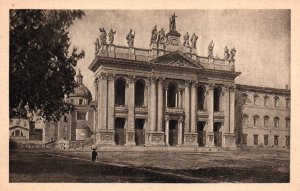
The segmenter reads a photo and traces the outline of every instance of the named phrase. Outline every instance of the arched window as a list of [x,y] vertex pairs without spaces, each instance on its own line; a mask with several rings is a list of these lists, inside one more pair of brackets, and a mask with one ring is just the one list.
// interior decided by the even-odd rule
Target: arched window
[[242,100],[243,104],[246,104],[247,102],[248,96],[245,92],[243,95],[242,93]]
[[260,116],[257,115],[253,116],[253,124],[254,126],[258,126],[259,122],[259,117]]
[[269,126],[269,116],[264,116],[264,126],[267,127]]
[[135,105],[138,106],[143,106],[144,104],[144,96],[145,86],[144,81],[140,80],[137,80],[135,83]]
[[115,85],[115,104],[120,106],[121,105],[125,105],[125,94],[126,86],[126,82],[124,78],[118,78],[117,80],[116,78]]
[[279,107],[279,97],[275,96],[277,97],[274,97],[274,105],[275,107]]
[[277,127],[275,128],[279,127],[279,119],[280,121],[279,117],[275,116],[277,117],[274,117],[274,127]]
[[204,110],[205,94],[205,88],[203,86],[199,86],[197,89],[197,96],[198,110]]
[[167,107],[175,107],[176,105],[176,103],[177,99],[176,101],[177,93],[177,86],[176,88],[175,84],[171,83],[168,85],[167,96]]
[[248,125],[248,118],[249,118],[247,114],[243,114],[243,125]]
[[254,105],[259,105],[259,97],[256,93],[253,97],[253,101]]
[[269,103],[269,98],[266,94],[266,96],[264,96],[264,106],[268,107],[267,106],[269,105],[268,101]]
[[214,111],[216,112],[220,111],[221,93],[221,88],[217,87],[215,88],[214,89]]

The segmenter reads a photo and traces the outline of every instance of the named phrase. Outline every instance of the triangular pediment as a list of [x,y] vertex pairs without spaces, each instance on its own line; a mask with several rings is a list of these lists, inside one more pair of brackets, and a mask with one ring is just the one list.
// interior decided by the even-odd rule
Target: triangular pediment
[[204,67],[199,63],[183,53],[184,52],[179,51],[175,51],[175,52],[168,53],[164,55],[157,57],[149,61],[152,63],[165,65],[177,67],[190,68],[198,68],[203,69]]

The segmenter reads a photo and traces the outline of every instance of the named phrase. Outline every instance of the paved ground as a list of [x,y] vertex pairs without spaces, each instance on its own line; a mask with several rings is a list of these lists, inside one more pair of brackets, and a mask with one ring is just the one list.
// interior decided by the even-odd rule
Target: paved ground
[[212,152],[195,152],[179,151],[181,152],[167,151],[162,152],[154,151],[98,151],[99,155],[99,160],[94,164],[90,163],[91,152],[83,151],[62,151],[40,150],[19,150],[10,153],[10,182],[175,182],[173,183],[202,182],[289,182],[289,159],[290,155],[289,150],[255,149],[242,151]]

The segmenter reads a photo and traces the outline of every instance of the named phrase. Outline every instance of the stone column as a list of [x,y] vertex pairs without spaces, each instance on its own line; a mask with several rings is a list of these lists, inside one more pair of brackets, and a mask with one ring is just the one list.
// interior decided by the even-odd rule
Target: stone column
[[156,113],[157,109],[156,100],[157,100],[156,93],[156,78],[152,78],[151,81],[151,98],[150,96],[151,101],[149,102],[151,102],[150,111],[150,119],[151,117],[150,127],[151,131],[155,131],[156,129]]
[[191,82],[187,81],[185,83],[185,90],[184,94],[186,95],[184,95],[185,103],[184,109],[185,117],[184,132],[186,133],[190,132],[190,83]]
[[168,88],[166,85],[165,90],[165,106],[167,109],[168,105]]
[[224,147],[236,147],[235,136],[234,127],[235,129],[235,96],[234,87],[227,87],[226,96],[227,94],[225,102],[228,103],[223,105],[226,105],[225,112],[226,110],[225,117],[225,123],[226,121],[225,128],[226,126],[225,130],[223,144]]
[[[105,145],[115,145],[114,138],[114,129],[108,129],[108,116],[109,114],[111,118],[113,117],[114,119],[114,112],[113,114],[114,108],[112,108],[112,112],[110,108],[108,108],[108,101],[110,101],[110,105],[114,104],[114,97],[113,95],[113,100],[109,99],[108,98],[108,75],[102,73],[100,77],[99,86],[99,91],[98,91],[101,96],[99,96],[98,107],[99,112],[98,113],[98,124],[99,132],[96,137],[96,140],[98,144]],[[113,80],[111,79],[113,75],[110,75],[110,86],[112,85]],[[114,127],[112,126],[115,125],[110,123],[110,127]],[[114,94],[114,92],[110,92],[110,94]],[[114,91],[114,88],[111,90]],[[110,114],[107,113],[110,112]]]
[[162,82],[163,84],[163,79],[159,78],[158,85],[158,99],[157,106],[158,104],[157,113],[157,130],[158,132],[162,132],[163,120],[163,87]]
[[[152,146],[158,145],[162,146],[165,145],[164,140],[164,132],[160,131],[160,132],[155,130],[157,130],[157,108],[157,99],[156,82],[156,78],[152,78],[151,81],[151,95],[150,100],[151,98],[150,111],[150,132],[147,133],[147,136],[149,140],[148,143],[150,145],[154,145]],[[162,121],[161,122],[162,124]]]
[[178,91],[179,94],[178,99],[178,107],[181,108],[182,108],[182,91],[180,88]]
[[206,134],[206,147],[214,147],[214,134],[213,130],[214,120],[214,102],[213,104],[214,98],[213,92],[214,90],[214,84],[209,84],[206,89],[208,89],[207,95],[208,97],[207,107],[208,111],[208,124]]
[[229,87],[227,86],[223,88],[222,87],[222,91],[223,97],[222,95],[223,100],[222,104],[222,108],[224,112],[224,126],[223,133],[229,133],[230,120],[229,115],[230,117],[230,111],[229,102],[230,104],[229,96],[230,98],[229,93]]
[[128,130],[134,130],[135,126],[134,117],[134,104],[135,98],[134,77],[130,77],[128,81],[128,89],[127,93],[128,93],[126,96],[128,100]]
[[102,74],[100,83],[100,91],[101,97],[100,104],[101,104],[99,108],[101,108],[99,114],[100,112],[100,119],[102,120],[99,120],[100,124],[100,129],[107,129],[107,90],[108,92],[107,83],[107,76],[106,74]]
[[228,132],[233,133],[234,133],[235,125],[235,87],[231,87],[230,90],[230,131]]
[[196,109],[197,105],[196,94],[196,82],[193,82],[191,88],[191,133],[195,133],[196,131]]
[[183,136],[182,128],[183,118],[181,115],[178,121],[178,146],[181,146],[182,144],[182,134]]
[[128,85],[127,94],[126,96],[128,100],[128,123],[126,131],[126,146],[131,146],[135,145],[135,112],[134,114],[135,106],[135,78],[134,76],[130,76],[128,80]]
[[175,108],[178,108],[178,91],[177,89],[175,96]]
[[165,145],[168,146],[169,146],[169,117],[167,114],[165,117]]
[[107,96],[108,102],[108,119],[107,123],[108,125],[108,129],[113,130],[114,130],[115,126],[114,127],[115,118],[114,114],[115,98],[115,87],[114,74],[109,74],[108,77],[108,98]]

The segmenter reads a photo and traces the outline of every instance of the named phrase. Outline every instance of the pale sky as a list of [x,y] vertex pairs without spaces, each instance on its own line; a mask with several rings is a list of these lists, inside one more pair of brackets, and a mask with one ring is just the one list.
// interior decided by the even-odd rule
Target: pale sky
[[94,84],[93,86],[94,75],[92,71],[88,70],[88,67],[95,57],[94,52],[94,42],[100,33],[98,27],[104,27],[108,33],[111,28],[116,31],[114,44],[123,46],[127,46],[125,37],[131,28],[134,30],[136,35],[135,40],[135,47],[142,48],[149,48],[152,27],[156,24],[159,31],[162,27],[169,31],[169,18],[174,12],[178,16],[176,19],[176,25],[177,31],[183,36],[187,31],[191,36],[194,31],[199,38],[197,42],[198,55],[207,56],[207,46],[212,39],[215,43],[214,54],[223,59],[224,47],[227,45],[230,50],[233,46],[237,50],[236,57],[236,71],[243,73],[236,79],[236,83],[248,85],[260,86],[278,88],[285,88],[285,84],[290,86],[290,11],[286,10],[174,10],[96,10],[94,11],[88,10],[85,17],[74,24],[71,29],[70,33],[72,45],[75,45],[79,50],[84,49],[86,54],[85,58],[79,61],[77,68],[80,68],[84,77],[83,82],[91,91],[94,99]]

